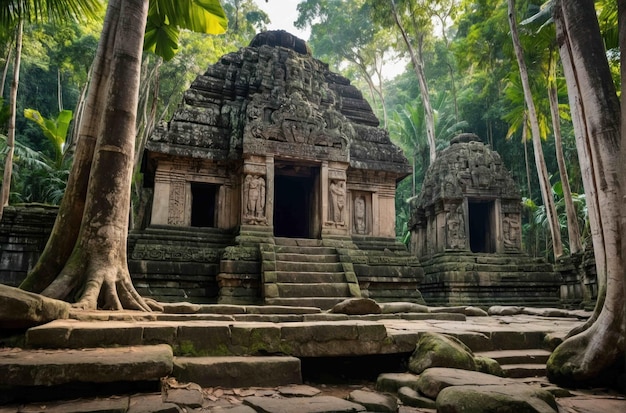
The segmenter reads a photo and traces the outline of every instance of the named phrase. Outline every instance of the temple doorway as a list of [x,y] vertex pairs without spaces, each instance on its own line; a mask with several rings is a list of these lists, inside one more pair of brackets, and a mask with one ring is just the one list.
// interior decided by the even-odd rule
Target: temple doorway
[[469,220],[469,232],[470,248],[473,253],[496,253],[495,227],[494,221],[495,205],[494,201],[476,201],[468,200]]
[[204,183],[192,182],[191,185],[192,203],[191,208],[191,227],[214,227],[216,222],[216,207],[215,209],[218,189],[218,185]]
[[273,218],[274,228],[274,235],[278,237],[303,238],[315,238],[319,236],[319,230],[316,229],[318,221],[317,213],[320,208],[316,208],[318,197],[318,184],[319,169],[314,167],[298,166],[291,164],[277,164],[275,171],[274,196],[274,214]]

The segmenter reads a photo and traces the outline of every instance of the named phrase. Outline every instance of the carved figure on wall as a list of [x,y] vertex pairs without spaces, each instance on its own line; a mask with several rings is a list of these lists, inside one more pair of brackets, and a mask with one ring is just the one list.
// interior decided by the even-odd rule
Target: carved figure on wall
[[448,247],[454,249],[461,249],[466,248],[467,237],[465,231],[465,223],[462,206],[458,205],[447,212],[446,216],[447,230],[447,237]]
[[503,218],[503,240],[505,247],[510,248],[518,248],[520,239],[519,240],[520,232],[520,224],[518,219],[514,216],[508,215]]
[[357,196],[354,201],[354,231],[358,234],[367,234],[366,215],[366,204],[364,196]]
[[343,212],[344,214],[345,200],[345,182],[341,180],[332,180],[329,187],[330,197],[330,216],[335,223],[343,223],[344,221]]
[[266,186],[264,178],[262,176],[252,175],[247,175],[244,184],[244,222],[250,224],[257,224],[266,223],[265,211],[266,193]]

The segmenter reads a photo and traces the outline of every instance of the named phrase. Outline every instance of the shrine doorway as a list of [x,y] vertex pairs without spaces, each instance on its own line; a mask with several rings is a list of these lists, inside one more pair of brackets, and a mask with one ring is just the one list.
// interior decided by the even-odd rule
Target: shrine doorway
[[274,233],[275,237],[304,238],[319,238],[319,219],[317,215],[319,210],[317,206],[319,202],[319,168],[298,165],[287,163],[277,163],[275,169],[274,192],[274,213],[273,217]]
[[469,222],[469,238],[471,251],[474,253],[496,253],[495,208],[495,201],[476,201],[468,200]]
[[214,184],[192,182],[191,185],[192,202],[191,207],[191,227],[216,227],[216,203],[219,186]]

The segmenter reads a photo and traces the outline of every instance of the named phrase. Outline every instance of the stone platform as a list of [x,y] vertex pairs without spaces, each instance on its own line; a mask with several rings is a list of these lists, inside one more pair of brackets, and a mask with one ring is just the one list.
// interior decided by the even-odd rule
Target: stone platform
[[[109,394],[134,394],[132,382],[153,383],[152,391],[172,383],[177,384],[168,392],[163,389],[156,410],[137,410],[138,403],[149,403],[149,395],[126,397],[116,412],[167,411],[168,397],[172,400],[175,390],[195,399],[196,407],[208,403],[214,408],[217,399],[225,406],[244,412],[264,411],[270,402],[272,411],[290,411],[290,402],[249,399],[246,406],[241,404],[246,397],[281,397],[276,388],[283,386],[301,386],[310,379],[304,365],[323,365],[315,360],[330,360],[330,378],[345,359],[368,361],[368,357],[388,355],[407,358],[424,332],[438,332],[456,336],[475,352],[488,354],[504,363],[519,364],[545,361],[545,355],[573,327],[580,324],[588,313],[570,312],[555,309],[541,310],[508,307],[498,313],[511,315],[470,316],[465,314],[482,314],[476,309],[463,307],[449,308],[426,308],[425,312],[401,312],[360,316],[331,313],[312,308],[169,304],[164,313],[71,311],[69,319],[55,321],[27,330],[23,349],[0,349],[0,393],[4,393],[4,403],[29,400],[44,386],[58,387],[56,398],[67,399],[76,397],[77,384],[81,390],[88,389],[93,396],[102,385],[122,383],[123,387]],[[300,411],[337,411],[314,409],[325,400],[317,399],[312,406],[308,400],[300,400]],[[60,406],[58,411],[93,411],[80,404],[77,410],[64,410]],[[399,411],[410,412],[424,411],[403,406]],[[10,405],[0,412],[19,411]],[[201,389],[189,396],[189,387]],[[346,411],[356,411],[352,405],[346,404]],[[388,365],[389,371],[397,371],[397,366]],[[538,377],[530,380],[545,382],[545,378]],[[171,406],[191,406],[174,402]],[[236,389],[225,393],[217,389]],[[541,369],[532,375],[543,376]],[[266,393],[258,388],[270,388]]]

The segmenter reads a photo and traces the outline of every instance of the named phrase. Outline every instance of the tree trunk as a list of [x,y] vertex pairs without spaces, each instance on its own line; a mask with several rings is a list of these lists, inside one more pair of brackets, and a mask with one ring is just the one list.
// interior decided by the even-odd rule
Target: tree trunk
[[527,70],[519,37],[517,30],[517,24],[515,16],[515,0],[508,0],[508,15],[512,38],[516,56],[518,62],[525,100],[528,109],[533,145],[536,166],[539,179],[540,187],[552,238],[553,250],[554,257],[557,258],[563,255],[563,250],[558,219],[554,199],[551,192],[551,187],[543,153],[537,115],[530,87]]
[[4,207],[8,205],[10,192],[13,164],[13,157],[15,146],[16,112],[17,110],[17,95],[19,84],[22,45],[23,27],[23,20],[19,20],[16,30],[15,59],[13,77],[11,87],[9,100],[10,110],[10,114],[7,135],[7,151],[4,168],[2,184],[0,194],[0,220],[2,219]]
[[118,2],[111,2],[108,7],[103,26],[102,35],[100,39],[91,71],[91,75],[83,112],[77,116],[80,120],[76,142],[76,149],[65,192],[51,234],[41,255],[35,266],[19,287],[25,290],[40,293],[52,283],[64,267],[76,244],[83,216],[90,172],[92,164],[97,137],[101,126],[101,114],[105,112],[105,97],[109,88],[107,76],[111,69],[112,59],[118,15],[120,6]]
[[94,116],[82,118],[87,127],[97,137],[80,229],[74,248],[63,269],[42,294],[54,298],[76,301],[75,307],[90,309],[100,308],[150,310],[148,305],[133,287],[127,267],[126,247],[134,150],[136,117],[144,30],[147,17],[148,2],[144,0],[110,0],[105,25],[108,29],[103,35],[99,49],[104,55],[99,57],[111,67],[108,72],[93,76],[101,81],[91,84],[89,101],[94,107],[105,108],[100,113],[87,109]]
[[416,50],[411,41],[402,22],[396,6],[395,0],[391,2],[394,20],[401,34],[410,56],[418,81],[420,88],[420,96],[424,109],[424,114],[426,126],[426,132],[429,149],[429,156],[430,164],[432,164],[436,158],[436,146],[435,135],[434,114],[430,100],[429,91],[424,68],[422,53],[422,37],[418,40],[419,44]]
[[615,369],[624,368],[626,322],[625,305],[625,283],[626,269],[624,262],[626,243],[622,242],[625,229],[623,221],[625,204],[622,196],[624,151],[620,151],[620,107],[606,59],[601,58],[605,53],[592,0],[557,1],[555,8],[555,21],[560,52],[566,77],[578,152],[589,208],[598,208],[595,212],[590,211],[593,242],[596,255],[598,277],[606,276],[606,286],[604,300],[600,295],[596,309],[601,305],[596,321],[582,332],[567,339],[555,350],[548,361],[547,368],[548,377],[552,381],[565,384],[578,384],[601,379],[614,380]]
[[558,94],[556,80],[556,60],[551,49],[550,56],[550,66],[548,84],[549,84],[548,91],[555,142],[556,157],[559,169],[566,211],[570,254],[577,254],[582,252],[582,246],[577,214],[573,202],[569,181],[568,173],[563,153],[559,111],[558,104]]

